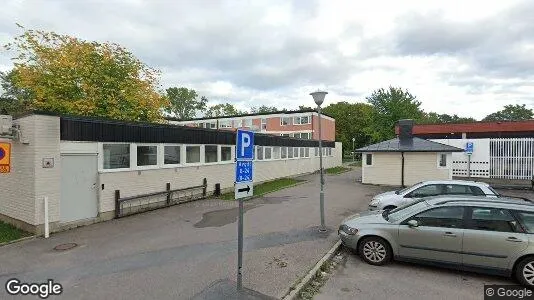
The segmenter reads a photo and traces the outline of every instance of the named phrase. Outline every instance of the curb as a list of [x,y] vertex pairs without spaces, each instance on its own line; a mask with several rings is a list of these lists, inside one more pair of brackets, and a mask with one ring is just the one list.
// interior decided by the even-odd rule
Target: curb
[[319,260],[316,264],[306,275],[292,290],[281,299],[284,300],[293,300],[297,298],[301,290],[315,277],[317,273],[324,264],[334,256],[341,246],[341,240],[338,240],[334,246]]
[[32,235],[32,236],[25,237],[18,239],[2,243],[0,243],[0,247],[24,241],[33,239],[37,237],[36,235]]

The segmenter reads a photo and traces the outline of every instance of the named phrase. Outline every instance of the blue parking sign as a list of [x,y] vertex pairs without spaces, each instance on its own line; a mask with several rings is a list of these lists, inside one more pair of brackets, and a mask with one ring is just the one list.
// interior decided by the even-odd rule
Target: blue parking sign
[[254,132],[241,130],[237,130],[236,143],[236,160],[252,160],[254,152]]
[[474,150],[474,143],[472,142],[468,142],[467,141],[466,146],[465,152],[468,154],[472,154]]
[[235,179],[236,183],[243,182],[249,182],[253,181],[253,162],[251,161],[237,161],[236,164],[236,174]]

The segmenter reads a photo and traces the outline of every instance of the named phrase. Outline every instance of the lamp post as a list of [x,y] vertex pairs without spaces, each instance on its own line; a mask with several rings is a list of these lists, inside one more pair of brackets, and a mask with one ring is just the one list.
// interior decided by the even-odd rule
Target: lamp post
[[352,141],[353,150],[352,152],[353,160],[353,164],[355,161],[355,139],[353,136]]
[[320,169],[320,215],[321,225],[319,229],[320,232],[324,232],[326,231],[324,211],[324,178],[323,171],[322,154],[322,141],[321,118],[321,106],[327,93],[328,92],[322,91],[317,91],[309,94],[313,97],[314,102],[317,104],[318,118],[319,142],[319,147]]

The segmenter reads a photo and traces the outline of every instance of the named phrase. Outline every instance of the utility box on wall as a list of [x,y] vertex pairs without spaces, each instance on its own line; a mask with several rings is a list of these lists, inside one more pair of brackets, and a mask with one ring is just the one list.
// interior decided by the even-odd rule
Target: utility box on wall
[[8,115],[0,115],[0,136],[6,136],[11,134],[12,122],[13,124],[12,116]]

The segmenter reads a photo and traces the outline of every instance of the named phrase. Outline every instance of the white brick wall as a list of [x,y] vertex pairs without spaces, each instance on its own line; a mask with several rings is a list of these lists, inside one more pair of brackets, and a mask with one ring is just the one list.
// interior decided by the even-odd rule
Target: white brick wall
[[[59,118],[51,116],[31,115],[14,121],[14,123],[20,125],[22,140],[28,144],[12,140],[11,173],[0,174],[0,214],[6,215],[12,218],[20,220],[32,225],[43,224],[43,196],[49,196],[50,222],[59,220],[60,173],[59,158]],[[54,168],[42,169],[42,159],[46,158],[54,158],[55,162]]]
[[20,126],[23,137],[30,144],[23,144],[17,141],[3,140],[2,141],[11,143],[11,173],[0,174],[0,213],[9,217],[21,220],[29,224],[35,224],[35,168],[34,159],[36,146],[34,142],[35,126],[35,116],[31,116],[13,121]]

